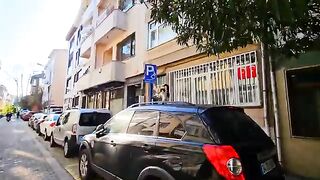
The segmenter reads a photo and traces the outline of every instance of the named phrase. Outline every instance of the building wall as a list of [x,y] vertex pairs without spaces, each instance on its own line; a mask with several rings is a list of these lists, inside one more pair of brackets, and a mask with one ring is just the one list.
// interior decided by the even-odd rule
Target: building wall
[[64,49],[60,49],[58,50],[53,50],[51,58],[52,58],[54,62],[53,65],[53,73],[52,82],[50,90],[50,101],[55,105],[57,105],[62,106],[63,104],[65,88],[65,83],[66,79],[65,79],[67,71],[66,71],[68,59],[68,51]]
[[117,45],[121,42],[126,38],[132,34],[135,33],[136,46],[135,50],[135,54],[134,56],[123,61],[126,65],[126,69],[124,72],[126,78],[137,75],[143,72],[143,65],[146,58],[147,38],[147,25],[144,20],[147,9],[144,5],[137,4],[127,11],[126,14],[127,22],[125,31],[118,33],[112,39],[107,41],[103,43],[98,43],[96,47],[96,52],[95,67],[98,68],[102,66],[108,62],[108,60],[104,62],[104,55],[107,50],[110,53],[112,58],[108,57],[109,61],[114,60],[119,60],[118,56],[118,50]]
[[309,66],[320,65],[320,52],[314,52],[302,56],[298,59],[281,59],[277,67],[276,74],[276,81],[278,100],[279,111],[280,125],[280,135],[282,151],[281,153],[283,158],[283,165],[287,171],[296,174],[303,176],[315,178],[317,179],[320,178],[320,158],[319,154],[320,150],[320,139],[312,138],[299,138],[291,136],[290,119],[289,114],[287,92],[285,72],[286,70],[294,68],[308,67]]

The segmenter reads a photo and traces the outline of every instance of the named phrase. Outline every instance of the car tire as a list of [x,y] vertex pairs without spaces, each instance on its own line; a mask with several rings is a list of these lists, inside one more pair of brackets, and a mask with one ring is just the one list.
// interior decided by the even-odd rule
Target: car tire
[[42,135],[40,131],[40,127],[39,127],[37,128],[36,129],[37,134],[38,132],[38,136],[41,136]]
[[43,138],[46,142],[49,138],[47,134],[47,130],[45,129],[44,135]]
[[80,151],[79,158],[79,168],[78,166],[79,173],[81,180],[89,180],[94,178],[96,174],[95,173],[91,167],[91,162],[89,154],[90,154],[89,150],[87,149],[83,149]]
[[53,134],[51,134],[50,139],[50,147],[56,147],[57,144],[55,143]]
[[69,142],[67,141],[69,140],[65,140],[63,148],[64,155],[66,158],[70,158],[71,157],[73,152],[72,153],[72,148]]

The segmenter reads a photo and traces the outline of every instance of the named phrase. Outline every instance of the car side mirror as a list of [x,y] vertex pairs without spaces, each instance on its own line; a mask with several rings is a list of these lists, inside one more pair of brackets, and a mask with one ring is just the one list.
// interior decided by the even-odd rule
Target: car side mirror
[[105,128],[104,127],[104,126],[105,125],[101,124],[97,126],[95,130],[97,132]]
[[96,129],[96,137],[99,138],[109,133],[109,129],[104,127],[103,123],[102,125],[99,125]]

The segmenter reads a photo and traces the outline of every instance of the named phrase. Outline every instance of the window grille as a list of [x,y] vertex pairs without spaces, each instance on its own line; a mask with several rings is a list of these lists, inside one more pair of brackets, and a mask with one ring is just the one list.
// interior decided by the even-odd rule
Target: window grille
[[172,94],[171,101],[182,101],[197,104],[230,105],[239,106],[257,106],[261,104],[260,97],[259,80],[257,72],[258,68],[256,51],[252,51],[230,57],[191,67],[170,72],[169,76]]

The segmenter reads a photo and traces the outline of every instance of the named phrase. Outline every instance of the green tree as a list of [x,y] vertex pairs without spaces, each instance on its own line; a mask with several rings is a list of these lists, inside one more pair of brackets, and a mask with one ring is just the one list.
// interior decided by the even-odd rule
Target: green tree
[[15,113],[16,109],[15,111],[15,106],[11,104],[6,104],[3,109],[2,113],[5,114],[11,113]]
[[272,54],[283,54],[289,56],[296,56],[310,50],[319,50],[320,46],[320,5],[319,0],[149,0],[152,7],[151,18],[159,22],[172,26],[173,30],[178,34],[177,41],[179,45],[196,45],[198,50],[210,54],[217,54],[230,51],[254,43],[262,42]]

